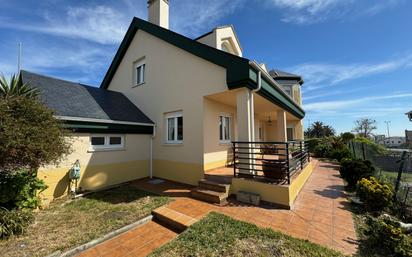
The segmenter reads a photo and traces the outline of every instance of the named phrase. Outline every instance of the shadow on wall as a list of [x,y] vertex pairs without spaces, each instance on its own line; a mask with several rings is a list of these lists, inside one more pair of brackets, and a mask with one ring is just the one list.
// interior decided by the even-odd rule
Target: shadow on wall
[[62,196],[68,193],[69,191],[69,169],[65,174],[57,183],[54,190],[53,194],[53,198],[57,198]]

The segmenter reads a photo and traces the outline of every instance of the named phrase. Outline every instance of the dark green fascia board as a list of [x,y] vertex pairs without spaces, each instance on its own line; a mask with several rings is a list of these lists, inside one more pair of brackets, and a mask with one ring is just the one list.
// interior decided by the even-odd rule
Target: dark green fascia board
[[153,126],[129,125],[120,124],[104,123],[93,122],[75,121],[63,121],[63,127],[74,132],[81,133],[109,133],[132,134],[145,134],[149,135],[153,134]]
[[[287,96],[285,92],[284,92],[276,85],[272,81],[268,80],[262,76],[262,87],[257,93],[268,100],[289,112],[296,117],[300,119],[304,118],[305,114],[304,110],[297,104]],[[234,89],[244,87],[246,87],[252,90],[257,88],[257,71],[250,65],[249,72],[249,79],[230,84],[228,83],[229,89]]]
[[246,81],[249,77],[249,61],[248,59],[233,55],[201,43],[174,32],[138,18],[134,17],[118,50],[100,86],[100,87],[107,89],[119,65],[134,37],[138,30],[142,30],[177,47],[182,49],[205,60],[209,61],[226,69],[227,75],[227,84],[235,84],[241,81]]

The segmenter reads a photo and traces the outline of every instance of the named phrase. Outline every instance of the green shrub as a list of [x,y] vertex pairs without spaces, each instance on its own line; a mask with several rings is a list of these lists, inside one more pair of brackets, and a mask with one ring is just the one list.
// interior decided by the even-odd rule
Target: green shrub
[[321,143],[314,148],[314,152],[313,153],[316,157],[321,158],[328,158],[332,149],[330,145],[322,143]]
[[7,238],[13,235],[18,235],[23,234],[27,227],[33,222],[34,218],[32,213],[27,211],[12,210],[10,211],[0,208],[0,238],[3,239]]
[[340,165],[340,173],[343,179],[344,178],[347,182],[349,187],[354,187],[359,180],[363,178],[366,178],[372,176],[375,171],[374,167],[373,167],[371,162],[367,160],[364,160],[354,159],[345,158],[341,160]]
[[322,141],[321,139],[317,138],[310,138],[305,141],[305,143],[307,146],[310,153],[314,153],[315,147],[317,147]]
[[388,184],[380,183],[375,177],[371,177],[368,179],[363,177],[357,184],[357,195],[359,196],[360,200],[364,202],[365,206],[368,210],[378,211],[383,209],[391,205],[393,197],[393,193],[391,188]]
[[38,194],[46,189],[47,187],[43,181],[39,179],[35,175],[31,173],[26,170],[22,170],[15,173],[0,172],[0,206],[10,209],[16,208],[23,209],[34,209],[40,206],[41,202],[40,197],[39,199]]
[[363,232],[367,238],[368,243],[374,248],[381,249],[387,252],[383,256],[387,256],[392,255],[392,256],[411,257],[412,255],[412,247],[411,242],[407,235],[405,235],[399,225],[399,223],[388,218],[383,217],[377,218],[373,218],[369,217],[367,221],[367,229]]
[[329,158],[334,159],[340,162],[341,162],[342,159],[347,158],[351,158],[351,152],[345,147],[346,148],[338,149],[332,149],[329,154]]

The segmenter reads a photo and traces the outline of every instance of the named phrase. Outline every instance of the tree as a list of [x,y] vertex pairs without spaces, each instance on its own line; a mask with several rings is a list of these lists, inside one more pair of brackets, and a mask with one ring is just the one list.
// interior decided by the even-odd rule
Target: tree
[[346,143],[354,139],[355,137],[355,135],[353,133],[349,132],[345,132],[340,135],[340,136],[342,139],[344,143]]
[[327,125],[326,126],[323,122],[317,121],[316,121],[307,129],[305,133],[307,137],[314,138],[320,138],[327,137],[335,135],[335,131],[331,126]]
[[9,81],[6,79],[4,75],[0,75],[0,97],[5,98],[16,96],[24,96],[30,98],[34,98],[38,96],[38,90],[35,88],[29,87],[31,86],[27,83],[22,83],[22,82],[19,75],[12,75]]
[[373,135],[372,132],[377,129],[376,122],[376,120],[368,118],[362,118],[355,121],[355,127],[353,130],[361,136],[367,138],[372,136]]
[[53,117],[54,113],[42,103],[32,89],[26,83],[24,91],[22,86],[15,87],[18,84],[23,85],[20,81],[15,82],[16,78],[13,76],[9,85],[6,80],[2,80],[2,92],[8,92],[0,94],[0,172],[14,173],[20,170],[25,169],[29,170],[31,174],[35,175],[39,167],[50,164],[57,164],[64,156],[70,152],[70,143],[67,139],[67,132],[62,127],[62,123]]

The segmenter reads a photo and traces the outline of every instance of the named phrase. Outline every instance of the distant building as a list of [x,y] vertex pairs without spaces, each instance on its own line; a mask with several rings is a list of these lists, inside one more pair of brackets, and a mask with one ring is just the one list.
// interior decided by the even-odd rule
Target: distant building
[[405,144],[406,142],[406,137],[401,137],[395,136],[393,137],[388,137],[384,139],[384,145],[389,148],[396,148],[401,146]]
[[374,138],[375,142],[379,144],[382,144],[383,146],[384,142],[384,141],[386,137],[385,135],[375,135]]
[[407,145],[408,144],[412,144],[412,130],[405,130],[405,136]]

